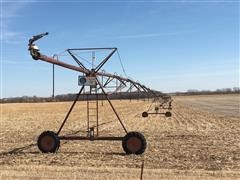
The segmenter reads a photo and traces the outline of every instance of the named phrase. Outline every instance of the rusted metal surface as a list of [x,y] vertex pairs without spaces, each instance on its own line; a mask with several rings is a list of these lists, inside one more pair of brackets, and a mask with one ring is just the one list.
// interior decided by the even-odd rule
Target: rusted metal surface
[[79,72],[87,74],[90,74],[91,71],[88,70],[81,67],[73,66],[75,65],[68,64],[59,60],[57,60],[51,57],[49,57],[45,55],[41,55],[37,58],[40,60],[53,64],[69,69]]
[[113,141],[122,141],[123,137],[114,137],[110,136],[112,137],[104,136],[96,136],[92,138],[87,136],[59,136],[60,140],[92,140],[92,141],[96,140],[100,140]]
[[102,72],[96,72],[88,70],[82,67],[78,67],[70,64],[68,64],[59,60],[54,59],[54,58],[43,55],[41,55],[37,58],[40,60],[53,64],[69,69],[89,75],[93,77],[96,76],[101,76],[110,78],[108,82],[103,86],[105,86],[110,83],[113,79],[116,79],[120,81],[125,85],[126,85],[126,82],[130,82],[138,91],[141,91],[150,93],[153,97],[156,96],[157,96],[156,93],[149,88],[135,81],[116,75],[108,73]]
[[[108,79],[103,86],[104,88],[108,84],[113,80],[115,79],[121,82],[122,84],[116,87],[115,91],[121,90],[123,87],[123,85],[126,86],[126,83],[129,83],[136,88],[138,92],[143,92],[148,93],[149,98],[154,98],[154,101],[159,101],[159,102],[164,104],[169,102],[169,106],[171,106],[171,97],[158,93],[143,85],[138,82],[131,79],[119,76],[116,74],[111,74],[104,71],[100,72],[100,70],[103,66],[109,59],[117,50],[118,49],[114,47],[112,48],[77,48],[67,49],[67,51],[77,63],[78,63],[79,67],[69,64],[48,56],[41,54],[38,49],[33,48],[35,44],[32,44],[37,40],[38,40],[46,35],[48,35],[48,33],[44,33],[34,36],[29,41],[29,49],[30,53],[34,59],[37,59],[53,64],[69,69],[86,74],[86,76],[90,76],[95,77],[99,76],[102,77],[107,77]],[[111,51],[108,56],[103,59],[96,67],[96,68],[90,70],[85,67],[72,52],[74,50],[111,50]]]
[[[35,36],[29,41],[29,47],[30,53],[35,60],[40,60],[63,67],[69,69],[86,74],[86,76],[101,76],[111,78],[106,83],[108,84],[112,79],[116,79],[123,83],[125,86],[127,82],[128,82],[132,83],[135,87],[137,89],[140,91],[142,90],[142,91],[150,93],[154,96],[156,96],[156,93],[149,88],[139,83],[128,78],[125,78],[117,75],[99,71],[101,68],[117,50],[117,48],[85,48],[73,49],[69,49],[67,50],[74,60],[78,63],[79,67],[66,63],[60,60],[55,59],[54,57],[50,57],[42,54],[38,50],[32,49],[33,45],[32,43],[47,34],[45,34],[47,33]],[[98,49],[103,49],[112,50],[112,51],[95,69],[91,70],[87,69],[71,52],[71,50],[96,50]]]

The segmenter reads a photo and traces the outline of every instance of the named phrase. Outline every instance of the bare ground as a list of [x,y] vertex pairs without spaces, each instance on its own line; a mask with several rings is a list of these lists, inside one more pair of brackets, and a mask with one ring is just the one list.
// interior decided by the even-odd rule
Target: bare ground
[[186,96],[179,96],[175,99],[178,101],[185,104],[187,106],[189,106],[202,109],[202,110],[209,111],[215,113],[219,115],[226,116],[240,117],[240,95],[232,94],[228,94],[230,95],[206,95]]
[[[136,130],[144,133],[148,143],[148,147],[145,154],[140,156],[132,155],[125,155],[121,146],[121,142],[97,141],[91,142],[67,141],[62,141],[59,151],[55,154],[44,154],[40,153],[35,144],[38,136],[43,130],[52,130],[56,132],[71,103],[47,103],[25,104],[1,104],[1,111],[2,109],[0,136],[1,140],[0,157],[0,172],[3,179],[90,179],[139,179],[140,175],[140,169],[143,159],[145,163],[143,179],[210,179],[214,178],[219,179],[236,179],[240,178],[240,124],[238,112],[239,103],[232,103],[232,99],[239,99],[239,94],[234,97],[227,96],[191,97],[176,97],[173,104],[173,116],[170,118],[154,115],[147,118],[142,118],[141,113],[148,108],[151,102],[137,101],[113,101],[125,124],[129,131]],[[69,134],[79,132],[85,136],[86,116],[85,102],[79,102],[63,130],[62,134]],[[106,123],[100,127],[100,135],[124,135],[124,132],[105,101],[104,106],[100,106],[101,110],[100,117],[100,123]],[[226,104],[232,104],[231,110],[227,111],[218,110],[223,108],[216,108],[216,106],[223,106]],[[209,105],[207,110],[201,101],[201,97],[206,105],[215,103],[214,107]],[[221,99],[222,105],[217,99]],[[231,116],[227,113],[232,111]]]

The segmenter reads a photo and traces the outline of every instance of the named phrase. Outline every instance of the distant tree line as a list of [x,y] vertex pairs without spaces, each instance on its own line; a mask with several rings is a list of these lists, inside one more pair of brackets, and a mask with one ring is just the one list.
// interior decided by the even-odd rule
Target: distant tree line
[[[1,103],[22,103],[26,102],[30,103],[41,102],[57,102],[68,101],[72,101],[76,99],[77,94],[70,93],[68,94],[57,95],[54,97],[46,97],[28,96],[16,97],[6,98],[0,99]],[[108,95],[109,99],[146,99],[154,97],[152,93],[142,92],[121,92],[110,94]],[[97,94],[99,95],[93,94],[81,94],[78,100],[81,101],[88,100],[92,100],[97,98],[100,100],[106,100],[106,98],[104,94]],[[157,92],[157,91],[154,93],[158,94],[162,94],[161,92]]]
[[[44,102],[54,102],[71,101],[75,100],[76,96],[76,94],[70,93],[68,94],[64,94],[55,96],[54,98],[52,97],[46,97],[28,96],[16,97],[6,98],[0,99],[0,103],[22,103],[29,102],[27,103]],[[206,90],[202,90],[190,89],[186,92],[178,92],[170,93],[167,95],[201,95],[222,94],[229,94],[240,93],[240,89],[239,87],[235,87],[233,88],[227,88],[217,89],[214,91]],[[143,92],[117,92],[119,93],[114,93],[107,96],[111,99],[148,99],[153,97],[155,96],[151,93]],[[91,100],[96,99],[96,95],[82,94],[81,94],[79,98],[79,101],[83,101],[88,99]],[[98,94],[100,95],[97,95],[99,100],[104,100],[107,98],[102,94]],[[159,91],[155,91],[153,92],[157,95],[164,95]]]
[[232,88],[227,88],[217,89],[213,91],[209,90],[204,90],[190,89],[186,92],[179,92],[169,93],[172,95],[204,95],[219,94],[233,94],[240,93],[240,88],[238,87],[234,87]]

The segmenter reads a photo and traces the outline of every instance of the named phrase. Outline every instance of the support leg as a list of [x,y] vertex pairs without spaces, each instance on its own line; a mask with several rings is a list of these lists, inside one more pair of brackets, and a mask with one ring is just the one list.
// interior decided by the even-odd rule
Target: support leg
[[98,79],[96,77],[96,80],[102,90],[102,91],[110,105],[114,112],[116,116],[123,128],[127,135],[128,132],[125,127],[118,114],[111,102],[109,98],[108,97],[108,96],[105,91],[103,87],[101,85]]
[[68,118],[74,107],[76,103],[79,98],[79,97],[82,92],[84,88],[84,86],[82,86],[82,87],[77,95],[75,100],[74,101],[67,114],[59,129],[57,133],[58,136],[61,131]]

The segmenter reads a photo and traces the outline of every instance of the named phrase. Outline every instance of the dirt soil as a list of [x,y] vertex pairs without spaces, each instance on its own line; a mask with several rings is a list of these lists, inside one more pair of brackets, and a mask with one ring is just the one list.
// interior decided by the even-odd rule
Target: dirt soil
[[[172,118],[167,118],[161,115],[153,115],[146,118],[141,118],[141,113],[149,108],[151,101],[144,101],[114,100],[113,103],[122,118],[124,123],[129,131],[138,131],[143,133],[147,140],[148,146],[144,155],[125,155],[123,150],[119,141],[62,141],[61,146],[58,152],[54,154],[44,154],[39,151],[36,145],[36,141],[40,133],[46,130],[50,130],[57,131],[71,104],[70,102],[47,103],[31,103],[1,104],[0,149],[0,174],[2,179],[119,179],[140,179],[141,164],[144,160],[144,168],[143,179],[240,179],[240,136],[239,95],[199,96],[175,97],[173,103]],[[73,134],[86,135],[86,102],[78,102],[63,130],[60,134]],[[123,136],[124,132],[106,101],[103,107],[99,102],[100,112],[100,135],[109,136]]]

